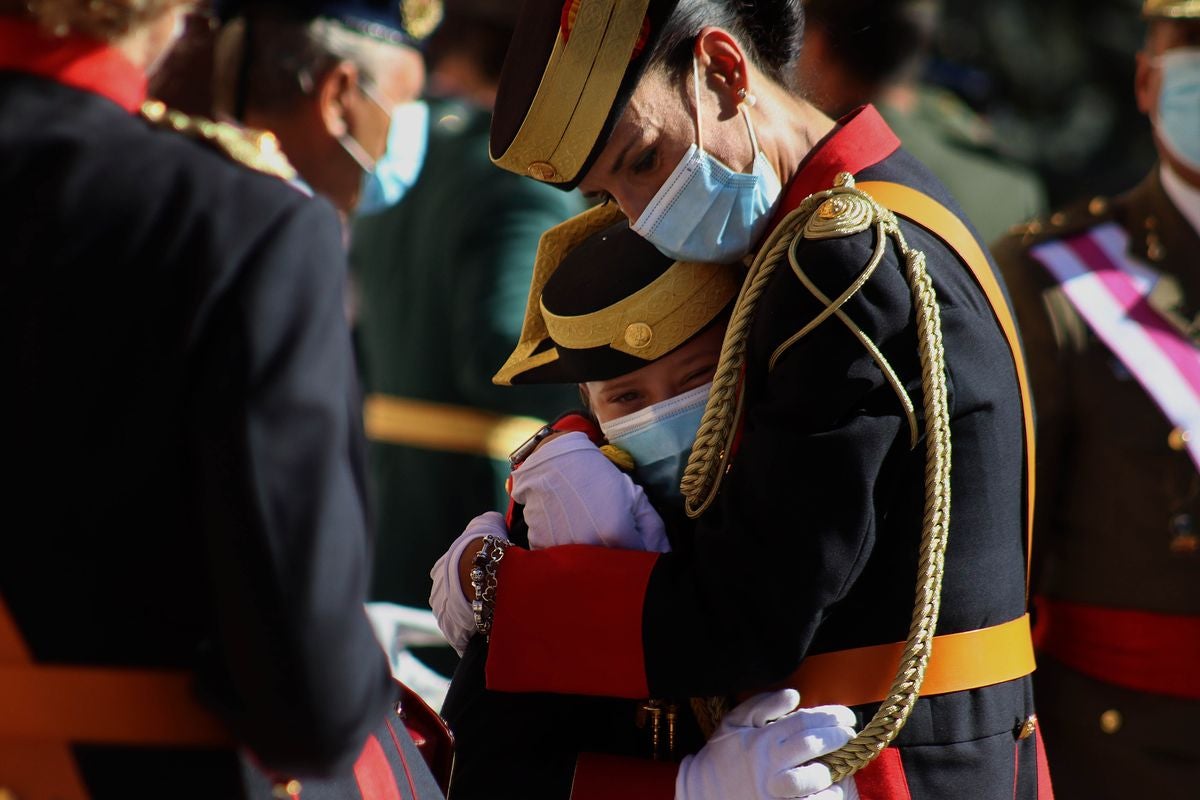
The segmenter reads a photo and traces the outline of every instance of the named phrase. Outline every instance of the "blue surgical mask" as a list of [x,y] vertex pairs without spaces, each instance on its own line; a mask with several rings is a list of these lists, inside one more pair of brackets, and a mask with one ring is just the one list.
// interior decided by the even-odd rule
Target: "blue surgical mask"
[[635,463],[634,474],[638,481],[654,499],[665,502],[681,504],[683,500],[680,485],[703,415],[712,383],[611,421],[601,423],[601,428],[609,443],[621,448],[631,455]]
[[1168,151],[1181,162],[1193,170],[1200,171],[1200,48],[1186,48],[1167,52],[1159,57],[1157,62],[1162,71],[1162,81],[1155,124],[1159,138]]
[[[361,145],[347,133],[338,141],[365,172],[355,213],[359,216],[381,213],[399,203],[418,178],[426,155],[429,129],[429,107],[424,101],[411,101],[391,108],[386,148],[382,157],[373,161]],[[375,103],[386,108],[367,87],[363,87],[363,93]]]
[[719,161],[703,149],[698,66],[693,58],[693,78],[695,83],[697,118],[697,142],[691,146],[631,229],[652,243],[664,254],[677,260],[730,264],[745,257],[764,233],[782,190],[780,179],[759,147],[745,100],[739,107],[745,121],[755,156],[750,173],[740,173]]

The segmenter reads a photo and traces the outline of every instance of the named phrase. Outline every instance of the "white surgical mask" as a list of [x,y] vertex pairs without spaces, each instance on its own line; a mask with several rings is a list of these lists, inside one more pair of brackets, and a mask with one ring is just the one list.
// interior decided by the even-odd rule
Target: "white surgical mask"
[[[360,216],[380,213],[398,204],[407,192],[416,182],[422,168],[427,148],[429,128],[429,108],[425,102],[419,100],[400,104],[392,108],[389,114],[389,126],[385,153],[378,159],[372,159],[358,141],[347,132],[337,140],[363,171],[363,180],[355,213]],[[382,108],[387,108],[365,85],[362,93]]]
[[1159,97],[1155,127],[1161,142],[1174,157],[1193,170],[1200,171],[1200,48],[1185,48],[1167,52],[1156,60],[1162,71],[1162,83]]
[[631,228],[656,246],[662,253],[677,260],[716,263],[732,263],[746,256],[765,231],[782,190],[780,179],[759,146],[745,101],[740,106],[755,156],[749,173],[739,173],[703,150],[698,63],[693,57],[693,78],[695,82],[697,142],[690,146],[675,169]]
[[628,452],[635,462],[634,475],[653,498],[662,502],[683,503],[680,485],[703,415],[711,387],[711,383],[609,422],[601,422],[601,428],[608,442]]

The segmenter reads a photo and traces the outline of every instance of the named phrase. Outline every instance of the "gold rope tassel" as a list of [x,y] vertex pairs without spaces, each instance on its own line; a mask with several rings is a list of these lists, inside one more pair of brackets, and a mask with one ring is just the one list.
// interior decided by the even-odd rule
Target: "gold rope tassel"
[[[828,767],[835,781],[854,774],[876,758],[902,729],[920,694],[939,614],[950,513],[950,424],[942,327],[936,293],[926,267],[924,254],[909,247],[894,215],[855,188],[852,176],[842,173],[835,189],[810,197],[785,219],[756,258],[731,319],[714,385],[682,485],[690,516],[698,516],[711,505],[719,487],[742,407],[740,384],[750,325],[766,283],[785,253],[802,281],[806,278],[794,255],[794,243],[802,237],[827,238],[860,232],[875,225],[879,239],[894,238],[904,261],[915,305],[926,432],[925,510],[923,519],[916,597],[908,636],[891,690],[871,720],[854,739],[836,751],[817,760]],[[882,256],[882,249],[877,248],[874,261]]]

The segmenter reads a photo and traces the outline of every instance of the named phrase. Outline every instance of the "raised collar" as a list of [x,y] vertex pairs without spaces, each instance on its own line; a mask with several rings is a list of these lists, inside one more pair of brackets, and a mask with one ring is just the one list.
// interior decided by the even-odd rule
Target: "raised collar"
[[1200,235],[1200,190],[1184,181],[1166,162],[1162,162],[1159,167],[1160,173],[1159,177],[1164,191],[1176,208],[1190,225],[1193,231]]
[[144,73],[115,48],[97,40],[77,35],[58,37],[48,35],[33,22],[0,16],[0,70],[18,71],[47,78],[67,86],[101,95],[132,113],[138,110],[147,97],[147,79]]
[[791,180],[772,226],[797,207],[810,195],[833,187],[836,176],[843,171],[854,175],[885,160],[899,149],[901,142],[872,104],[859,108],[839,120],[836,128],[809,153]]

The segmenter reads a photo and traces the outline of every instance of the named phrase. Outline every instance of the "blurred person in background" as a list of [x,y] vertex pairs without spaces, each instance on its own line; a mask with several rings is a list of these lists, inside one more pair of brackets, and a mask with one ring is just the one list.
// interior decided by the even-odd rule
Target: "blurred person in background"
[[821,109],[836,119],[867,103],[874,103],[910,153],[925,163],[950,190],[986,242],[994,240],[1014,225],[1045,211],[1046,196],[1035,173],[1001,156],[994,147],[994,134],[987,123],[951,92],[924,84],[921,80],[939,22],[939,0],[804,0],[807,22],[801,56],[796,72],[801,91]]
[[1156,160],[1150,129],[1128,88],[1133,83],[1135,55],[1142,46],[1142,26],[1130,23],[1142,3],[1138,0],[1090,0],[1086,4],[1037,0],[943,0],[934,56],[925,69],[926,80],[951,91],[985,116],[995,132],[995,146],[1006,156],[1033,167],[1041,177],[1052,209],[1095,194],[1117,194],[1138,182]]
[[393,694],[388,665],[362,610],[370,568],[361,461],[363,446],[350,338],[342,311],[344,255],[338,218],[326,202],[307,198],[282,181],[291,171],[267,138],[169,113],[145,99],[147,78],[177,36],[190,3],[173,0],[2,0],[0,9],[0,225],[4,243],[0,284],[0,358],[8,378],[0,409],[3,441],[5,532],[0,545],[0,795],[24,800],[151,797],[232,798],[244,796],[243,768],[253,783],[270,783],[259,769],[304,777],[348,771],[372,728],[383,723]]
[[[508,454],[542,423],[505,417],[516,414],[546,418],[579,400],[565,387],[496,387],[490,380],[520,334],[540,234],[583,208],[579,197],[502,171],[491,164],[488,151],[490,110],[478,104],[492,97],[520,5],[509,0],[452,0],[444,5],[444,19],[429,41],[433,87],[461,95],[428,99],[408,107],[411,123],[393,142],[415,168],[386,204],[360,210],[353,229],[351,265],[360,300],[357,335],[364,382],[369,393],[367,408],[371,475],[377,495],[379,545],[373,592],[375,599],[426,608],[431,588],[429,569],[479,509],[507,507]],[[421,656],[448,674],[455,660],[447,647],[438,657],[426,651]]]
[[401,4],[379,0],[221,0],[215,5],[222,24],[217,40],[213,95],[218,116],[276,134],[304,189],[324,196],[346,217],[380,204],[385,184],[393,179],[403,155],[391,151],[392,140],[410,128],[410,108],[423,89],[424,67],[414,30],[425,23],[425,3],[414,0]]
[[1193,797],[1200,777],[1200,747],[1190,725],[1200,708],[1200,473],[1200,355],[1196,350],[1200,286],[1200,1],[1146,0],[1148,27],[1143,51],[1137,57],[1136,99],[1153,126],[1160,161],[1139,185],[1114,200],[1098,197],[1030,224],[997,244],[996,254],[1007,279],[1024,336],[1039,415],[1038,553],[1040,578],[1036,641],[1041,653],[1035,684],[1056,788],[1066,797],[1114,798],[1137,794],[1160,798]]

